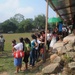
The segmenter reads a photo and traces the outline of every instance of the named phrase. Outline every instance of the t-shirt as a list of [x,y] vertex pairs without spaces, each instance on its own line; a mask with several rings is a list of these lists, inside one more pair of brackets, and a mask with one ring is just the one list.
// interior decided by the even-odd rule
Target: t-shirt
[[49,33],[47,33],[47,40],[50,40],[51,34]]
[[62,28],[63,33],[64,31],[67,32],[67,28],[65,27]]
[[31,49],[35,48],[35,44],[36,40],[32,40],[31,43]]
[[23,50],[23,43],[19,43],[13,47],[16,49],[17,50]]
[[53,47],[56,42],[56,36],[54,35],[53,34],[52,39],[50,45],[50,47]]
[[61,31],[62,31],[62,25],[63,27],[62,23],[59,23],[59,25],[58,30]]
[[35,49],[37,50],[39,46],[39,44],[42,42],[38,39],[37,38],[37,43],[38,45]]
[[[25,52],[30,51],[31,47],[30,49],[30,44],[25,44]],[[27,48],[28,48],[28,49],[27,50]]]
[[0,42],[4,42],[4,38],[0,38]]

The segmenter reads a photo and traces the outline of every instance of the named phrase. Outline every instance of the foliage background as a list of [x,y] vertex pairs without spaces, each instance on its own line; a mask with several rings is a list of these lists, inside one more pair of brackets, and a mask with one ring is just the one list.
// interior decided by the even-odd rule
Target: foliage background
[[35,19],[29,18],[25,19],[23,15],[21,14],[15,14],[14,16],[7,20],[1,23],[0,24],[0,32],[3,33],[8,33],[12,31],[14,33],[19,33],[32,32],[33,28],[35,31],[36,29],[40,30],[41,29],[45,29],[45,17],[46,19],[45,15],[41,14],[43,15],[39,15],[34,18]]

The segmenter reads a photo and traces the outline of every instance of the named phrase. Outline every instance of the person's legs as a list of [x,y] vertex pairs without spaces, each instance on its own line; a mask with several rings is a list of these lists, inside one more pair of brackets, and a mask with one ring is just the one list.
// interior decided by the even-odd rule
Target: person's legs
[[20,58],[19,61],[20,62],[19,65],[20,63],[19,68],[21,72],[22,62],[22,58]]
[[30,51],[30,65],[32,65],[32,51]]
[[25,64],[25,68],[28,69],[28,64],[29,52],[26,53]]
[[36,51],[35,57],[36,55],[36,61],[38,61],[38,57],[40,56],[38,56],[39,52],[38,54],[38,48]]
[[40,50],[41,48],[39,44],[38,51],[38,58],[40,55]]
[[28,68],[28,63],[25,63],[25,66],[27,70]]
[[50,41],[47,41],[48,51],[49,49]]
[[32,66],[36,65],[35,64],[35,48],[32,52]]
[[2,43],[2,51],[4,51],[4,43]]
[[19,66],[16,66],[16,71],[13,73],[18,73],[19,71]]
[[17,58],[14,58],[14,66],[16,66],[16,71],[13,73],[18,73],[19,71],[18,60]]
[[19,69],[21,72],[22,65],[23,64],[19,65]]

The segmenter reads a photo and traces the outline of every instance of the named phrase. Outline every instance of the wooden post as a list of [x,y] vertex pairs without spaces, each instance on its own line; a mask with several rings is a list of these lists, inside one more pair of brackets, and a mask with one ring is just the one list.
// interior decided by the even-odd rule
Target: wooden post
[[[57,13],[56,15],[57,19],[59,17]],[[57,28],[57,24],[58,24],[56,21],[56,26]]]
[[46,60],[46,48],[47,38],[47,34],[48,22],[48,1],[50,0],[46,0],[46,4],[47,2],[46,7],[46,19],[45,32],[45,40],[44,51],[44,55],[43,62],[47,61]]

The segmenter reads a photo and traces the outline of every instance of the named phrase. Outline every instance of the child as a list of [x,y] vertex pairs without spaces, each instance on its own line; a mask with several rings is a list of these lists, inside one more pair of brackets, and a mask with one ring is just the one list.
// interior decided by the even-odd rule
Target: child
[[16,40],[14,40],[16,39],[12,40],[12,46],[13,48],[16,44]]

